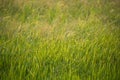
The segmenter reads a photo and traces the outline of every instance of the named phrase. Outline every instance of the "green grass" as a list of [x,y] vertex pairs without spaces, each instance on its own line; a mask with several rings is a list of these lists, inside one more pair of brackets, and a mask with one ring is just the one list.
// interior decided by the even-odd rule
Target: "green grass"
[[0,0],[0,80],[119,80],[120,78],[120,13],[120,9],[119,0],[68,0],[70,1],[64,0],[24,0]]

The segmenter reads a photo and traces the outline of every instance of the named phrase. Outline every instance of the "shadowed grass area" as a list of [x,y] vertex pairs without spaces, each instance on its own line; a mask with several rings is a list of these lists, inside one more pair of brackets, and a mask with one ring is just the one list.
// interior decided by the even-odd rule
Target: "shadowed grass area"
[[14,0],[0,0],[0,58],[0,80],[119,80],[120,71],[119,67],[120,67],[120,27],[120,13],[119,15],[120,9],[119,0],[73,0],[44,0],[38,1],[40,0],[20,0],[22,1]]

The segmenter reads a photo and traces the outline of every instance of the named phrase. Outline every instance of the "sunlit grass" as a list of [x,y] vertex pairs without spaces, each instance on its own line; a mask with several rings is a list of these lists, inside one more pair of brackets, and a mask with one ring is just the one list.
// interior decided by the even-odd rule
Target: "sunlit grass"
[[0,15],[0,80],[119,80],[120,71],[119,66],[120,68],[120,33],[119,35],[120,29],[120,22],[119,24],[120,18],[119,11],[120,11],[119,7],[118,0],[113,1],[111,0],[68,0],[70,1],[64,0],[40,0],[42,1],[36,0],[28,0],[30,1],[24,0],[19,1],[17,0],[0,0]]

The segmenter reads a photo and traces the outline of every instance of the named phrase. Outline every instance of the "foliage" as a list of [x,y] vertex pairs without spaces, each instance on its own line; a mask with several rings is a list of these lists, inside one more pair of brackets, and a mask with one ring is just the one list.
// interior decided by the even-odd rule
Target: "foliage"
[[120,71],[119,66],[120,68],[120,33],[119,35],[120,29],[120,13],[119,15],[120,9],[119,0],[68,0],[11,0],[0,0],[0,58],[0,80],[119,80]]

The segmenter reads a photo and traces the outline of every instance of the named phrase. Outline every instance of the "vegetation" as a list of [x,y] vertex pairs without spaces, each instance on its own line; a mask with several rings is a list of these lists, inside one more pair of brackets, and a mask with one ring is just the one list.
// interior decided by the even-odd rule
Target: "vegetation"
[[120,13],[120,9],[119,0],[0,0],[0,80],[119,80],[120,78]]

